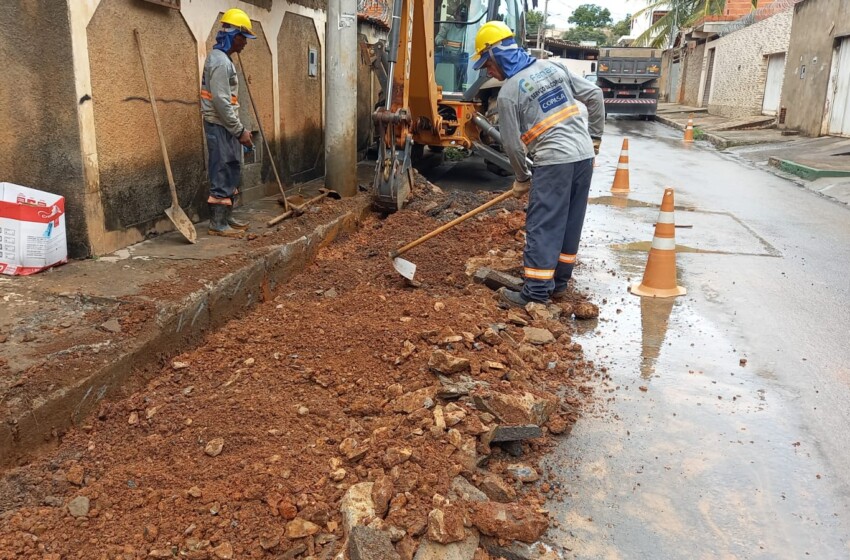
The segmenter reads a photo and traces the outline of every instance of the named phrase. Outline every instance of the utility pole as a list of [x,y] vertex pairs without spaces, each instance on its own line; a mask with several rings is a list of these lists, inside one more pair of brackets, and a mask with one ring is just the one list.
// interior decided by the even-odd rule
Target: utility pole
[[544,0],[542,13],[543,15],[542,20],[539,26],[537,36],[537,49],[545,49],[545,36],[546,24],[548,16],[548,0]]
[[353,196],[357,194],[356,164],[357,82],[358,54],[356,0],[329,0],[328,5],[328,14],[326,38],[326,57],[325,80],[326,89],[325,136],[326,186],[344,196]]

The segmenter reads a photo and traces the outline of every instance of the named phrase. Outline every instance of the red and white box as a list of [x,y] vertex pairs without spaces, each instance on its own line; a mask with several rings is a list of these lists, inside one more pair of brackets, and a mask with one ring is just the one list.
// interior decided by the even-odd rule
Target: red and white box
[[67,251],[65,209],[64,197],[30,188],[0,181],[0,273],[11,275],[30,275],[54,266],[67,262]]

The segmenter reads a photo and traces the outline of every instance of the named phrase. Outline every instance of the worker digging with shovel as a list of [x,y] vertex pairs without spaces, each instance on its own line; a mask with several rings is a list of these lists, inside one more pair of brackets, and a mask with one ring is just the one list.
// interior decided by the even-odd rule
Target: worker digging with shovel
[[[567,284],[572,275],[585,215],[593,169],[592,162],[599,149],[605,118],[602,92],[595,84],[583,79],[555,61],[533,59],[517,44],[510,28],[500,20],[484,23],[476,37],[475,71],[485,67],[489,76],[504,81],[498,97],[498,106],[503,149],[508,156],[515,174],[513,193],[519,198],[530,191],[526,221],[526,243],[524,251],[524,283],[521,291],[502,289],[499,301],[510,306],[524,307],[528,303],[562,299],[567,293]],[[588,108],[588,120],[581,115],[576,99]],[[533,178],[526,160],[526,152],[533,156]]]
[[253,148],[251,133],[241,122],[238,115],[238,79],[235,65],[230,57],[235,53],[240,53],[246,45],[248,39],[253,39],[251,20],[245,12],[239,9],[230,9],[224,13],[220,21],[222,27],[216,37],[216,44],[206,58],[201,88],[201,105],[209,159],[208,166],[210,185],[208,201],[210,214],[209,235],[241,238],[250,225],[235,219],[232,214],[234,202],[241,176],[242,146]]

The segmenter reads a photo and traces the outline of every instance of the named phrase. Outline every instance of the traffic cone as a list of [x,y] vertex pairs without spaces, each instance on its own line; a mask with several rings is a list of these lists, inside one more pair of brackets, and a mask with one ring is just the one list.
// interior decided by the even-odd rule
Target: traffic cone
[[655,228],[655,232],[648,258],[643,279],[640,284],[633,284],[630,289],[632,294],[643,296],[662,297],[673,297],[686,294],[686,289],[676,284],[676,276],[675,222],[674,217],[674,192],[672,188],[666,188]]
[[629,162],[629,149],[628,138],[624,138],[622,148],[613,183],[611,188],[611,192],[618,193],[622,193],[629,192],[630,188],[629,181],[629,170],[628,166]]
[[693,117],[693,113],[691,113],[685,130],[684,137],[684,142],[689,143],[694,142],[694,134]]

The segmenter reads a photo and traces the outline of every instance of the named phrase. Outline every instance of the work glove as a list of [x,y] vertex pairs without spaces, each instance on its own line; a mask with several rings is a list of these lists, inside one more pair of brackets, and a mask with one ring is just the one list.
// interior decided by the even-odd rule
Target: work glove
[[512,189],[515,198],[520,198],[527,193],[528,193],[531,187],[531,180],[529,179],[525,181],[514,181]]
[[601,142],[602,141],[601,137],[592,137],[593,146],[595,155],[598,155],[600,150]]

